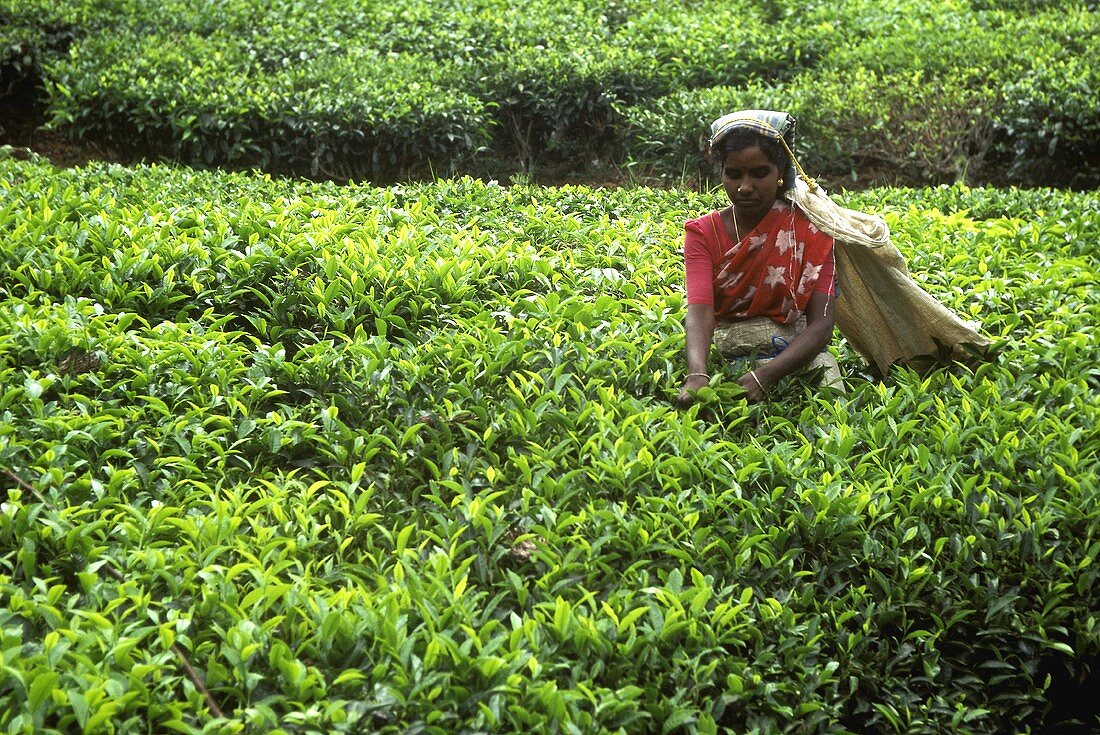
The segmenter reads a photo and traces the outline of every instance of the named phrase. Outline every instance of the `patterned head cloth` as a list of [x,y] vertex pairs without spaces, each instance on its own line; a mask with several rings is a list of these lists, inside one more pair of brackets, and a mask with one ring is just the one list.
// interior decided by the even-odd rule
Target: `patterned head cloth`
[[790,113],[765,110],[742,110],[724,115],[713,122],[710,127],[711,133],[709,145],[712,151],[729,132],[739,128],[750,129],[771,139],[783,143],[790,154],[791,162],[786,171],[782,172],[783,177],[793,182],[797,173],[793,155],[795,119]]

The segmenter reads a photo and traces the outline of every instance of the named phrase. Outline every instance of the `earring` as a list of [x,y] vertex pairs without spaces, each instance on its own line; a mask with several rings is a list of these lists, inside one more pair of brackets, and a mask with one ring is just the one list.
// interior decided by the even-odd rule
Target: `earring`
[[782,187],[784,183],[784,179],[782,178],[778,178],[777,183],[777,187]]

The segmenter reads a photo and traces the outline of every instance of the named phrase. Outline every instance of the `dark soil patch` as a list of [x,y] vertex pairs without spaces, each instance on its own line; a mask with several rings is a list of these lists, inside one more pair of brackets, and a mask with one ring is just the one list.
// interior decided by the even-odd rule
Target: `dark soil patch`
[[36,80],[26,79],[14,86],[9,94],[0,98],[0,144],[28,149],[47,158],[57,166],[66,167],[81,166],[93,161],[124,162],[117,152],[94,143],[69,140],[63,133],[44,129],[47,121],[45,107],[41,101]]

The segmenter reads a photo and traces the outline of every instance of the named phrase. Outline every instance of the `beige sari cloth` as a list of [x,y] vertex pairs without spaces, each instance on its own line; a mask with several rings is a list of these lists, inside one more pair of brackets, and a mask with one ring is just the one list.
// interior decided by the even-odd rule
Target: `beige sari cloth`
[[[719,354],[728,359],[735,360],[744,359],[751,363],[746,369],[761,365],[771,360],[806,328],[806,318],[803,314],[795,323],[779,324],[767,317],[757,317],[734,321],[719,320],[715,326],[713,342]],[[804,367],[801,372],[813,374],[820,369],[817,385],[845,391],[837,360],[826,348]]]

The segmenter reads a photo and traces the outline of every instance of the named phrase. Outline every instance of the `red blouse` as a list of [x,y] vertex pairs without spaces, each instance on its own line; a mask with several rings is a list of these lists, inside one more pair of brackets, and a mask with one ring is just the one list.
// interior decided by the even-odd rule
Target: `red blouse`
[[836,295],[832,237],[817,229],[803,213],[780,198],[759,224],[735,244],[726,231],[718,210],[685,223],[684,253],[688,304],[713,304],[717,318],[729,320],[766,316],[779,323],[792,323],[803,313],[813,292]]

